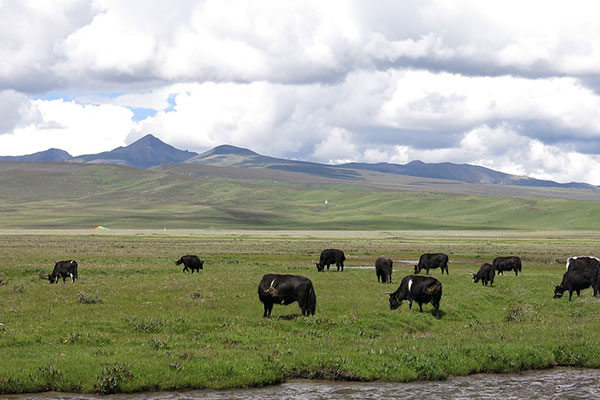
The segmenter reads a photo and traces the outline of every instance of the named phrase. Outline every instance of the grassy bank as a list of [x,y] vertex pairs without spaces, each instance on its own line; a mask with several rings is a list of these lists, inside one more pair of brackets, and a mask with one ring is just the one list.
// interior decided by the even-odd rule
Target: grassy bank
[[[600,322],[597,317],[600,303],[588,290],[571,302],[552,299],[552,282],[559,284],[568,255],[597,254],[599,233],[573,235],[522,233],[458,233],[436,232],[369,234],[328,234],[327,239],[315,234],[275,233],[269,234],[218,233],[198,235],[87,235],[7,234],[0,236],[0,279],[7,283],[0,290],[0,394],[52,390],[91,392],[161,390],[188,388],[216,388],[265,385],[296,377],[334,379],[405,381],[419,379],[435,379],[480,372],[505,372],[561,365],[600,367]],[[441,277],[437,271],[432,274],[443,282],[442,320],[434,319],[427,304],[422,314],[404,304],[399,311],[390,311],[385,291],[392,291],[412,268],[408,262],[429,251],[444,251],[450,255],[450,275]],[[312,279],[317,295],[316,316],[303,318],[297,305],[275,306],[272,319],[264,319],[256,288],[264,272],[300,274]],[[343,273],[317,273],[312,262],[324,247],[341,247],[346,253],[348,266],[372,266],[376,257],[385,254],[396,260],[392,285],[377,284],[374,269],[348,269]],[[484,262],[505,254],[517,254],[523,258],[523,274],[498,277],[493,288],[472,284],[469,276]],[[79,261],[79,282],[51,285],[39,276],[50,273],[55,261],[71,258]],[[205,270],[193,275],[183,274],[173,261],[190,252],[206,259]]]

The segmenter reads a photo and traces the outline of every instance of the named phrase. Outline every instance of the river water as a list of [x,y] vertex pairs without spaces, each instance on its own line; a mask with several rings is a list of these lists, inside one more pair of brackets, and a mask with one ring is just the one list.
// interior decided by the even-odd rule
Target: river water
[[444,399],[559,399],[563,400],[574,399],[600,399],[600,370],[587,369],[557,368],[548,370],[526,372],[517,374],[495,375],[483,374],[451,378],[446,381],[402,383],[374,382],[366,383],[313,381],[301,380],[258,389],[207,390],[172,392],[140,393],[136,394],[103,396],[55,393],[48,393],[20,396],[5,396],[0,398],[45,400],[49,399],[70,400],[111,399],[146,400],[194,400],[198,399],[217,400],[266,400],[291,399],[296,400],[319,399],[374,399],[378,400],[393,399],[425,399],[429,400]]

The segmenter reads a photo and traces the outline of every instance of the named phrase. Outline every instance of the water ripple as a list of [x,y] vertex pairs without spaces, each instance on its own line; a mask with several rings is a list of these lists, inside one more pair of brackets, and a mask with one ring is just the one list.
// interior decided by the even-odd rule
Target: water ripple
[[56,393],[46,393],[22,396],[7,396],[3,398],[42,400],[50,399],[65,400],[119,399],[138,400],[268,400],[290,399],[295,400],[344,399],[355,400],[370,399],[377,400],[388,399],[419,400],[423,399],[432,400],[444,399],[461,400],[475,399],[490,400],[534,399],[588,400],[600,398],[600,370],[589,369],[557,368],[549,370],[525,372],[517,374],[495,375],[483,374],[452,378],[445,381],[401,383],[381,382],[360,383],[319,381],[294,381],[275,386],[255,389],[215,390],[204,390],[180,392],[165,392],[102,396]]

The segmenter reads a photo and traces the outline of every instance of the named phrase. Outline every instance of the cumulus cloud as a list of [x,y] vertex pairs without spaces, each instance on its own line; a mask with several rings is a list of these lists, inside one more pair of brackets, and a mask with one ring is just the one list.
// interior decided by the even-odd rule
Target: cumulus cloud
[[4,155],[19,155],[28,154],[53,148],[59,148],[69,152],[72,156],[109,150],[125,144],[124,139],[133,127],[132,112],[126,108],[109,105],[85,105],[59,100],[46,101],[36,100],[31,102],[28,106],[36,109],[40,117],[27,123],[22,122],[9,133],[0,136],[0,149],[11,149]]
[[260,2],[234,1],[180,1],[175,8],[168,2],[136,0],[131,1],[99,0],[84,2],[68,0],[47,3],[7,0],[0,4],[1,59],[0,82],[6,89],[16,82],[19,90],[40,91],[64,87],[112,90],[188,82],[249,82],[257,80],[281,83],[337,82],[354,70],[400,68],[430,69],[470,75],[506,74],[537,77],[574,75],[584,78],[597,73],[600,60],[600,30],[595,17],[600,9],[593,1],[572,3],[540,1],[509,1],[493,4],[471,1],[442,2],[438,1],[379,2],[353,1],[287,1],[265,0]]
[[[363,161],[404,163],[414,159],[476,163],[509,172],[600,183],[595,165],[600,149],[600,78],[600,26],[596,21],[600,6],[592,2],[505,1],[492,4],[476,1],[350,1],[248,1],[182,0],[174,7],[169,2],[140,0],[59,0],[51,2],[0,0],[0,134],[0,153],[21,154],[58,146],[75,154],[98,152],[129,143],[150,132],[179,148],[200,151],[225,143],[248,147],[263,154],[322,162]],[[139,109],[152,111],[134,114]]]
[[39,111],[35,105],[24,95],[11,90],[7,90],[3,91],[0,91],[0,135],[12,132],[16,128],[34,123],[41,120],[41,116]]
[[47,1],[41,2],[14,0],[2,0],[0,4],[0,89],[10,89],[27,93],[39,93],[63,87],[65,77],[55,74],[52,69],[58,63],[62,56],[55,46],[61,42],[70,34],[87,25],[92,20],[93,14],[90,1],[66,0]]

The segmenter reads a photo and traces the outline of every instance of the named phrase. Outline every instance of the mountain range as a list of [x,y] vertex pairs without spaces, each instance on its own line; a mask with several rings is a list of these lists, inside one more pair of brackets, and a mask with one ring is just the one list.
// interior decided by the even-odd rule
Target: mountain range
[[35,162],[60,162],[106,164],[113,164],[145,169],[170,164],[181,164],[234,169],[257,169],[292,173],[296,176],[307,176],[347,181],[364,180],[365,174],[379,174],[388,178],[395,176],[408,176],[447,181],[480,184],[513,185],[519,186],[600,190],[600,187],[578,182],[562,183],[509,174],[470,164],[438,163],[425,163],[421,161],[412,161],[406,164],[380,163],[352,163],[332,165],[303,161],[284,159],[261,155],[251,150],[229,145],[221,145],[201,154],[178,149],[149,134],[129,145],[105,152],[74,157],[65,151],[58,149],[52,149],[24,156],[1,156],[0,161]]

